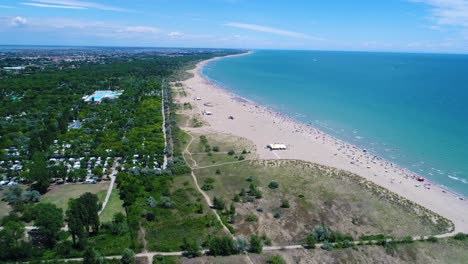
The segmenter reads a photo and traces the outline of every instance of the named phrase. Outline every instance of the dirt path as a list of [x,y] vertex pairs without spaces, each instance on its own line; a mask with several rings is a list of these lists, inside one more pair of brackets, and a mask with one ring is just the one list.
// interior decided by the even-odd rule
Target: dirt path
[[111,177],[110,175],[111,180],[106,196],[102,204],[101,209],[102,210],[98,211],[98,215],[100,215],[104,210],[109,200],[110,196],[112,192],[116,177],[116,172],[117,174],[116,167],[116,166],[120,158],[116,158],[113,165],[112,170]]

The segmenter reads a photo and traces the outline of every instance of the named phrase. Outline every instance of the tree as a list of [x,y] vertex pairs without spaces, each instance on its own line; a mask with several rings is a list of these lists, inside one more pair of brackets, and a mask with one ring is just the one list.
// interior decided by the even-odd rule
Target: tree
[[69,231],[72,236],[72,240],[74,245],[78,244],[77,243],[78,238],[79,240],[81,245],[82,245],[84,241],[83,240],[85,236],[85,232],[84,225],[82,221],[80,213],[81,211],[81,206],[79,202],[75,199],[70,199],[68,202],[68,209],[66,212],[66,223],[67,221]]
[[83,264],[102,264],[104,263],[104,259],[100,254],[100,253],[95,250],[91,247],[88,247],[85,251],[83,257]]
[[69,230],[72,235],[72,239],[75,246],[78,238],[82,247],[84,242],[84,239],[92,233],[97,233],[99,230],[99,225],[100,225],[98,213],[99,209],[97,196],[88,192],[82,195],[77,199],[70,199],[68,205],[68,209],[66,212],[66,220],[68,224]]
[[0,230],[0,242],[1,240],[3,245],[7,248],[16,247],[18,247],[18,243],[21,238],[23,238],[25,230],[25,226],[23,222],[19,221],[9,221],[3,226],[3,230]]
[[259,236],[253,235],[255,236],[251,236],[250,241],[250,252],[259,254],[261,253],[263,248],[263,244],[261,238]]
[[136,259],[135,258],[135,252],[131,249],[128,248],[124,249],[122,256],[121,261],[122,264],[134,264]]
[[49,171],[47,167],[47,161],[45,153],[41,152],[36,152],[33,157],[31,165],[29,169],[29,173],[28,178],[33,184],[33,188],[43,194],[46,192],[50,184],[51,177]]
[[220,198],[214,197],[213,201],[213,205],[215,209],[219,210],[223,210],[225,207],[225,202]]
[[182,247],[180,248],[185,251],[184,255],[189,258],[192,258],[201,256],[201,247],[197,240],[188,240],[185,238],[184,238]]
[[311,234],[307,236],[306,240],[306,244],[307,248],[311,249],[315,248],[315,243],[316,245],[317,241],[314,235],[312,234]]
[[282,200],[281,208],[289,208],[290,206],[289,201],[287,199],[283,199],[285,200]]
[[237,253],[235,249],[234,240],[230,237],[213,237],[215,238],[211,238],[208,242],[209,251],[211,255],[216,256],[220,255],[223,256],[228,256]]
[[61,208],[59,208],[52,204],[46,203],[39,203],[35,208],[35,213],[34,226],[38,227],[40,234],[44,236],[45,241],[44,242],[46,246],[52,247],[56,242],[58,238],[58,235],[63,225],[63,212]]
[[327,226],[323,225],[321,226],[317,226],[314,230],[313,235],[317,242],[325,242],[329,240],[332,234],[332,233]]

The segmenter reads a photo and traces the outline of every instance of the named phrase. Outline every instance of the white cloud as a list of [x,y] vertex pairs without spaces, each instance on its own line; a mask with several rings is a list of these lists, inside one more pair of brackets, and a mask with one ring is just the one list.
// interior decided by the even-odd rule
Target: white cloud
[[431,6],[430,13],[431,11],[431,18],[437,25],[459,26],[468,28],[468,0],[408,0],[414,2],[423,3]]
[[62,5],[52,5],[48,4],[32,3],[20,3],[21,5],[25,5],[39,7],[48,8],[52,8],[69,9],[86,9],[88,8],[78,6]]
[[129,12],[130,10],[122,8],[106,5],[101,4],[99,3],[83,1],[75,0],[33,0],[28,4],[35,4],[35,6],[39,6],[38,2],[42,4],[41,8],[42,7],[46,7],[59,8],[56,6],[69,6],[70,8],[77,7],[83,9],[94,9],[110,11],[125,12]]
[[175,31],[168,33],[168,36],[172,37],[176,37],[184,35],[183,34],[183,33]]
[[126,26],[122,31],[122,32],[126,32],[143,33],[159,33],[161,30],[157,28],[153,27],[141,26]]
[[9,23],[10,26],[15,27],[19,27],[23,26],[27,24],[27,19],[19,16],[15,16],[17,17],[12,18]]
[[0,5],[0,8],[5,8],[10,9],[15,7],[10,6]]
[[223,25],[227,26],[239,28],[255,31],[262,32],[264,32],[279,35],[297,38],[313,40],[323,40],[323,39],[311,36],[303,33],[286,30],[264,26],[259,25],[242,23],[233,22],[231,23],[227,23]]

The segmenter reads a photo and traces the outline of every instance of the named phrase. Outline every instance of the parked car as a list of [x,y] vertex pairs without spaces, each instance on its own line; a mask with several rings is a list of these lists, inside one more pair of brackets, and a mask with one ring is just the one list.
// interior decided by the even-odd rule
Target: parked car
[[11,181],[6,185],[10,187],[13,186],[17,186],[18,184],[18,183],[14,181]]
[[96,184],[96,180],[92,179],[88,179],[84,182],[86,183],[91,184]]

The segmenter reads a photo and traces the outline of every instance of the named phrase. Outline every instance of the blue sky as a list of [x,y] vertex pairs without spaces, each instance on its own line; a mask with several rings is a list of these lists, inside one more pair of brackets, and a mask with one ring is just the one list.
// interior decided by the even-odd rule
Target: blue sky
[[205,47],[263,49],[307,49],[428,52],[468,53],[468,0],[329,0],[325,1],[313,0],[118,0],[111,1],[96,0],[0,0],[0,44],[43,45],[84,45],[178,47]]

